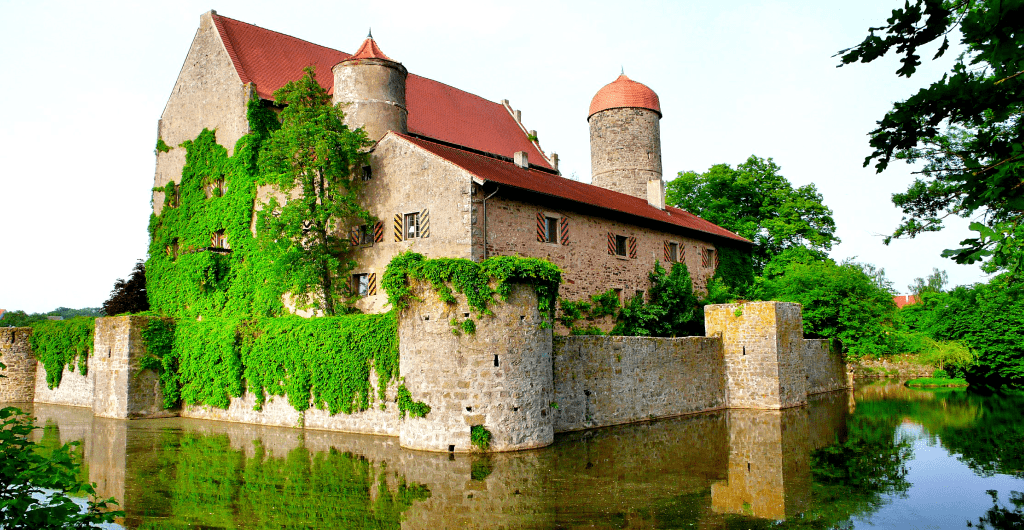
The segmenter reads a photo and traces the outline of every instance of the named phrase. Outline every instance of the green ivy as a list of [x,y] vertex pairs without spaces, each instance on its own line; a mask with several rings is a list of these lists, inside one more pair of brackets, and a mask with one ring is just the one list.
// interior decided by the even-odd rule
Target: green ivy
[[490,447],[492,436],[491,432],[487,428],[482,425],[473,425],[471,428],[471,444],[473,445],[482,451],[487,451]]
[[[614,289],[609,289],[603,293],[591,295],[588,302],[584,300],[572,301],[563,298],[559,298],[560,314],[558,319],[561,324],[569,330],[570,335],[599,335],[604,334],[593,322],[599,318],[617,314],[620,309],[619,299]],[[575,324],[580,320],[585,320],[589,323],[583,327],[579,327]]]
[[175,331],[175,321],[167,319],[151,319],[141,333],[147,355],[140,360],[140,368],[153,370],[159,375],[165,408],[172,408],[180,402],[180,388],[178,382],[178,362],[173,350]]
[[168,145],[164,141],[161,136],[157,142],[156,147],[156,151],[164,153],[169,152],[172,148]]
[[[538,298],[538,308],[542,314],[550,316],[554,309],[561,280],[561,270],[549,261],[515,256],[494,256],[480,263],[460,258],[445,258],[427,259],[419,253],[407,252],[394,257],[388,265],[383,277],[382,286],[387,293],[389,303],[397,310],[404,309],[412,297],[409,279],[430,282],[441,301],[456,304],[455,292],[464,295],[470,307],[478,315],[493,315],[489,307],[495,300],[495,294],[502,300],[507,300],[515,284],[529,284],[535,288]],[[462,324],[462,330],[469,332],[469,328]],[[475,323],[472,328],[475,332]]]
[[60,385],[64,368],[74,369],[75,362],[80,375],[87,375],[87,358],[93,349],[93,341],[95,325],[95,317],[77,317],[67,320],[48,320],[32,323],[33,331],[29,339],[33,354],[45,367],[48,388],[53,389]]
[[397,400],[400,417],[404,418],[407,412],[412,417],[424,417],[431,411],[431,407],[423,402],[418,402],[413,400],[410,392],[404,384],[399,384],[397,391]]

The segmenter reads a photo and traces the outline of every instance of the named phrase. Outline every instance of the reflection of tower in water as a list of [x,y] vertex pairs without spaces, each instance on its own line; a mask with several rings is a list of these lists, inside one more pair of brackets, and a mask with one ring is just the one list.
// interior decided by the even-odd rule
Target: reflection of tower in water
[[712,484],[711,491],[712,508],[716,513],[745,515],[760,518],[784,520],[804,510],[809,506],[811,485],[810,452],[846,438],[846,423],[845,406],[848,393],[834,393],[821,396],[819,406],[790,408],[778,411],[735,409],[726,412],[729,436],[728,479]]

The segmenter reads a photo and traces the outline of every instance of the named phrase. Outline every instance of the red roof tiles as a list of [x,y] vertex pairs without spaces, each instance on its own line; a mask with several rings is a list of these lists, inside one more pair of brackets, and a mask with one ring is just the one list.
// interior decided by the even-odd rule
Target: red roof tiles
[[591,101],[588,117],[600,111],[615,108],[645,108],[655,111],[661,116],[660,101],[656,93],[644,84],[633,81],[622,73],[616,80],[600,89]]
[[[465,146],[469,148],[510,157],[517,151],[526,151],[532,163],[551,168],[546,158],[511,114],[500,104],[426,78],[410,74],[407,79],[408,128],[411,133]],[[213,13],[212,18],[243,83],[253,82],[260,98],[273,100],[273,93],[288,82],[301,78],[303,68],[311,65],[316,67],[318,82],[333,92],[333,67],[351,55]],[[360,51],[374,41],[367,39]],[[370,53],[381,52],[374,44]]]
[[369,58],[382,59],[395,62],[383,53],[372,38],[368,37],[354,55],[349,58],[354,59],[362,59]]
[[545,171],[521,168],[514,163],[421,139],[394,133],[404,139],[466,170],[484,180],[621,213],[632,215],[736,241],[750,243],[746,239],[686,211],[671,207],[662,210],[652,206],[645,200],[596,186],[564,178]]

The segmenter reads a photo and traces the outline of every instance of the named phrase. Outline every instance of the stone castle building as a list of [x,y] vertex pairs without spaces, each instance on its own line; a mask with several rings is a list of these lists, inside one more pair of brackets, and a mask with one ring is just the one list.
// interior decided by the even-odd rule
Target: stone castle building
[[[383,311],[387,295],[377,286],[388,261],[408,249],[429,257],[458,257],[480,261],[495,254],[546,258],[564,270],[561,296],[574,300],[614,288],[623,299],[647,290],[647,274],[656,263],[686,262],[696,289],[703,289],[716,268],[718,249],[725,244],[748,248],[749,241],[685,211],[665,205],[659,122],[662,116],[658,97],[650,88],[623,75],[597,92],[589,108],[593,185],[561,177],[556,154],[547,155],[507,100],[497,103],[408,72],[404,66],[383,53],[371,36],[351,55],[209,12],[201,16],[199,29],[159,122],[158,137],[171,146],[196,138],[204,128],[216,130],[218,142],[229,150],[248,130],[245,107],[253,96],[272,103],[274,91],[302,75],[302,69],[313,64],[335,103],[344,104],[348,126],[363,128],[374,143],[369,167],[363,168],[365,208],[379,220],[373,226],[353,227],[350,237],[358,245],[352,287],[365,296],[358,304],[366,312]],[[155,187],[178,181],[186,158],[183,148],[157,153]],[[160,213],[164,192],[157,191],[153,201],[155,213]]]

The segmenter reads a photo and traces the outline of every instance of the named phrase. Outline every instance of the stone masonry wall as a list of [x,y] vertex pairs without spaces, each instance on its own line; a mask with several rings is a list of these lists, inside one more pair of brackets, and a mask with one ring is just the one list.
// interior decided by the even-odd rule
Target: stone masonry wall
[[[433,408],[425,418],[408,418],[402,421],[400,438],[402,447],[438,451],[466,452],[474,449],[470,442],[471,426],[482,425],[492,433],[491,448],[497,452],[547,446],[553,442],[552,332],[550,328],[542,329],[536,294],[530,286],[516,286],[507,300],[492,305],[494,316],[474,317],[465,303],[450,304],[440,301],[429,285],[417,284],[412,287],[415,298],[402,312],[399,322],[400,365],[401,376],[413,399],[424,402]],[[472,316],[476,322],[476,334],[453,334],[450,320],[456,318],[460,321]]]
[[664,338],[592,336],[559,336],[554,339],[553,367],[555,395],[554,400],[559,405],[555,413],[555,432],[562,432],[592,428],[717,409],[725,407],[725,370],[721,341],[704,337]]
[[806,390],[808,394],[814,394],[834,391],[851,386],[849,381],[847,365],[841,353],[831,351],[828,340],[818,339],[805,339],[802,358],[803,369],[806,373]]
[[29,339],[31,328],[24,328],[2,327],[0,331],[0,362],[7,366],[0,371],[0,401],[7,403],[33,401],[34,396],[37,362],[32,354]]
[[[231,153],[237,140],[248,133],[246,107],[252,93],[252,88],[243,84],[221,39],[210,14],[205,12],[200,18],[199,27],[160,119],[157,134],[172,149],[166,153],[157,152],[154,187],[164,187],[169,181],[179,182],[185,161],[185,148],[178,147],[183,141],[195,139],[204,128],[216,131],[217,141]],[[153,199],[154,212],[159,214],[164,202],[163,192],[154,192]]]
[[77,363],[67,366],[63,372],[59,386],[50,389],[47,384],[46,370],[40,362],[36,370],[35,391],[35,402],[50,404],[92,408],[94,399],[94,381],[95,377],[94,362],[94,355],[90,355],[86,360],[87,374],[83,376],[77,369]]
[[790,407],[806,403],[806,376],[803,369],[804,346],[803,342],[801,309],[799,304],[776,302],[750,302],[752,303],[711,305],[705,307],[705,326],[708,337],[717,336],[722,337],[727,377],[728,406],[734,408],[761,408],[774,409]]
[[[584,299],[612,288],[619,290],[624,302],[640,291],[646,292],[649,288],[648,273],[653,270],[656,259],[668,270],[672,267],[665,259],[665,241],[678,244],[679,259],[686,264],[696,290],[705,291],[707,281],[714,275],[714,265],[704,266],[701,257],[704,250],[715,250],[715,245],[707,241],[631,224],[621,219],[615,220],[566,209],[543,208],[531,203],[506,198],[500,193],[487,201],[487,230],[488,256],[511,255],[537,257],[551,261],[563,270],[563,284],[560,288],[560,296],[570,300]],[[537,213],[560,219],[568,218],[569,244],[538,242],[536,235]],[[608,254],[608,232],[636,239],[636,258],[621,256]],[[473,231],[482,230],[482,213],[480,205],[476,203],[473,217],[478,219]],[[482,243],[482,236],[478,234],[475,241]],[[610,329],[610,323],[605,323],[604,330]]]
[[163,397],[158,375],[152,370],[141,368],[140,363],[147,355],[142,333],[154,317],[122,316],[96,319],[94,350],[89,360],[89,372],[94,384],[92,406],[94,414],[101,417],[123,419],[165,416]]
[[365,59],[349,59],[333,66],[333,104],[343,103],[345,115],[345,123],[350,129],[363,128],[371,141],[378,141],[389,129],[405,134],[407,130],[406,84],[407,72],[403,66],[392,61],[370,58]]
[[596,113],[589,118],[593,185],[602,187],[643,199],[647,199],[647,181],[660,180],[662,175],[660,132],[660,115],[653,110],[637,108],[613,108]]

